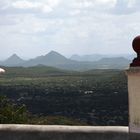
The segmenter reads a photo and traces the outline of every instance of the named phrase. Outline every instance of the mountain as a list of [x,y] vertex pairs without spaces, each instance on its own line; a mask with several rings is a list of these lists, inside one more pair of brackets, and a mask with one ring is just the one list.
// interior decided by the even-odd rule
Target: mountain
[[131,61],[123,57],[110,57],[100,58],[99,60],[93,61],[78,61],[69,59],[62,55],[57,52],[53,51],[52,51],[48,53],[48,54],[36,57],[36,58],[25,61],[23,60],[15,54],[8,58],[8,59],[1,63],[1,65],[6,66],[21,66],[25,67],[42,66],[46,66],[53,67],[61,69],[79,71],[85,71],[93,69],[123,69],[128,68],[129,65]]
[[97,61],[105,57],[107,57],[107,55],[96,54],[90,55],[75,55],[77,54],[73,55],[69,58],[72,60],[81,61]]
[[113,58],[102,58],[102,59],[97,62],[99,63],[110,64],[114,63],[112,64],[116,63],[114,64],[123,63],[129,62],[129,60],[123,57],[115,57]]
[[13,55],[9,57],[9,58],[2,62],[1,61],[1,65],[10,66],[16,66],[20,65],[25,62],[25,61],[18,56],[19,55],[14,54]]
[[91,62],[100,60],[104,58],[116,58],[123,57],[129,60],[131,60],[135,57],[137,56],[134,54],[114,54],[116,55],[110,54],[99,54],[85,55],[75,55],[77,54],[73,55],[69,58],[72,60],[81,61],[91,61]]
[[57,52],[53,51],[50,52],[44,56],[40,56],[35,58],[36,59],[31,59],[25,63],[24,62],[24,66],[34,66],[40,64],[50,66],[56,66],[61,65],[74,63],[75,61],[68,59],[62,55]]
[[129,64],[130,64],[131,60],[129,60],[123,57],[116,57],[112,58],[103,58],[100,60],[96,62],[96,67],[99,67],[101,69],[123,69],[128,68]]

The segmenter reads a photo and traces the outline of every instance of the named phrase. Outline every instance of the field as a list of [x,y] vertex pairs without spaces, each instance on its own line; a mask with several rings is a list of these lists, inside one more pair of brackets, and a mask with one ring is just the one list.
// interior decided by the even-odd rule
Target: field
[[61,70],[49,67],[38,66],[36,67],[25,68],[21,67],[5,67],[6,73],[0,76],[0,95],[5,95],[18,105],[25,104],[29,112],[33,115],[39,117],[62,117],[60,118],[66,117],[72,120],[78,120],[81,124],[94,125],[128,125],[128,102],[127,79],[124,71],[118,70],[94,70],[83,72],[78,72]]

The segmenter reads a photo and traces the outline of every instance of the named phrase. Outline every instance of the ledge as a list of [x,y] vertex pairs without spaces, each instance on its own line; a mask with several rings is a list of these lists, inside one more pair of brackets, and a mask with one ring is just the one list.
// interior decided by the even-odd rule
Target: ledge
[[1,124],[0,127],[0,140],[128,140],[128,127],[124,127],[118,126],[119,127],[113,126],[108,126],[104,127],[100,126],[92,127],[94,126],[60,126],[34,125],[9,125]]

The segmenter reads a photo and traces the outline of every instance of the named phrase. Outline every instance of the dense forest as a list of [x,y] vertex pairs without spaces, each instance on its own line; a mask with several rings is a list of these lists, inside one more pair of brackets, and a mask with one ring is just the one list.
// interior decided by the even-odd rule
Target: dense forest
[[60,70],[55,68],[49,67],[40,66],[26,68],[22,67],[5,67],[6,73],[0,75],[0,95],[5,96],[14,104],[20,107],[24,106],[27,110],[29,118],[25,123],[42,124],[58,124],[81,125],[128,125],[128,100],[127,81],[125,71],[121,70],[94,70],[83,72],[79,72]]

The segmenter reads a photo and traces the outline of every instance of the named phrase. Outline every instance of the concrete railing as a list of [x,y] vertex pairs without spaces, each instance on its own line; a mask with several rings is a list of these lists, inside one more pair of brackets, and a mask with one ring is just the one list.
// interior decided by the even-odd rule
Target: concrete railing
[[108,127],[104,127],[96,126],[98,127],[86,126],[48,126],[30,125],[0,125],[0,140],[128,140],[129,135],[128,132],[128,127],[114,127],[110,126]]

